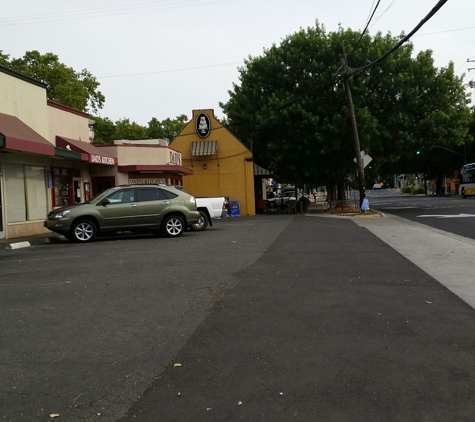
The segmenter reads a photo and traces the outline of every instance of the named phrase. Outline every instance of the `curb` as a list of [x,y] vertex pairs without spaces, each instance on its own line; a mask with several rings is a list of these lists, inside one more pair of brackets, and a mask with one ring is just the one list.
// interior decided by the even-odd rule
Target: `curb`
[[10,250],[19,249],[32,246],[31,245],[30,242],[26,241],[21,241],[23,242],[17,242],[8,244],[5,246],[5,250]]

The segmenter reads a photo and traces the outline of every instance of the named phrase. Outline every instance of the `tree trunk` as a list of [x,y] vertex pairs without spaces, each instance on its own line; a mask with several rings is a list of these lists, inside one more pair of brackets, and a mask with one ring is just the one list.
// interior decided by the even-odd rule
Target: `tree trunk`
[[337,185],[337,189],[338,199],[339,201],[343,201],[346,199],[345,192],[345,183],[344,179],[340,179],[342,180],[338,180]]

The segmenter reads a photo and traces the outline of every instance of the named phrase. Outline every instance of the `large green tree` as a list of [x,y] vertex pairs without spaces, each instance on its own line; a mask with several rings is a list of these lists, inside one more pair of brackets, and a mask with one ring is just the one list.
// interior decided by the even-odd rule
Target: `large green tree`
[[[227,117],[228,126],[242,141],[253,146],[254,158],[262,165],[267,166],[284,181],[328,184],[342,179],[355,168],[355,153],[346,97],[341,79],[334,78],[340,67],[343,44],[348,51],[349,65],[354,69],[372,62],[398,43],[399,37],[377,33],[374,37],[366,34],[358,45],[361,34],[350,29],[327,33],[324,27],[317,22],[315,27],[304,29],[283,39],[280,45],[274,45],[258,57],[249,57],[240,69],[239,83],[234,85],[228,101],[220,104]],[[452,63],[442,69],[435,68],[430,51],[422,52],[413,58],[413,45],[408,42],[383,61],[368,70],[355,73],[351,80],[361,147],[374,158],[376,163],[403,163],[418,150],[431,150],[437,145],[454,147],[466,141],[469,117],[468,100],[460,78],[455,77]]]
[[100,83],[86,68],[78,72],[71,68],[60,62],[58,56],[52,53],[42,54],[35,50],[26,52],[24,56],[20,58],[11,58],[0,50],[0,64],[11,69],[42,82],[47,85],[47,98],[65,105],[87,112],[93,111],[96,112],[103,107],[105,100],[105,96],[98,90]]

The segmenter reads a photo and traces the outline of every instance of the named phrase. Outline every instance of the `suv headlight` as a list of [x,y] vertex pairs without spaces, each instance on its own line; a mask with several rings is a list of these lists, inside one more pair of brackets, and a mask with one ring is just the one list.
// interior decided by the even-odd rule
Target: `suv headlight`
[[55,218],[59,219],[62,218],[70,212],[71,210],[68,209],[68,210],[61,211],[61,212],[55,215]]
[[191,203],[195,203],[196,201],[194,197],[195,196],[190,196],[190,201]]

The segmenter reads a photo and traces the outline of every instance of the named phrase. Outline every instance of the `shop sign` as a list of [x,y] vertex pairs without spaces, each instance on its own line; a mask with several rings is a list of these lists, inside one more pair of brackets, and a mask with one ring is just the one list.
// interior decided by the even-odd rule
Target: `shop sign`
[[133,179],[129,178],[129,184],[166,184],[166,179],[164,178],[142,178],[144,179],[135,178]]
[[182,161],[181,153],[176,152],[172,151],[169,151],[169,160],[168,164],[177,165],[181,166],[181,159]]
[[196,121],[196,131],[198,135],[202,138],[205,138],[209,136],[211,129],[210,119],[209,116],[205,113],[201,113],[197,116]]
[[114,158],[100,155],[90,154],[90,162],[93,163],[111,165],[115,165],[115,160]]

